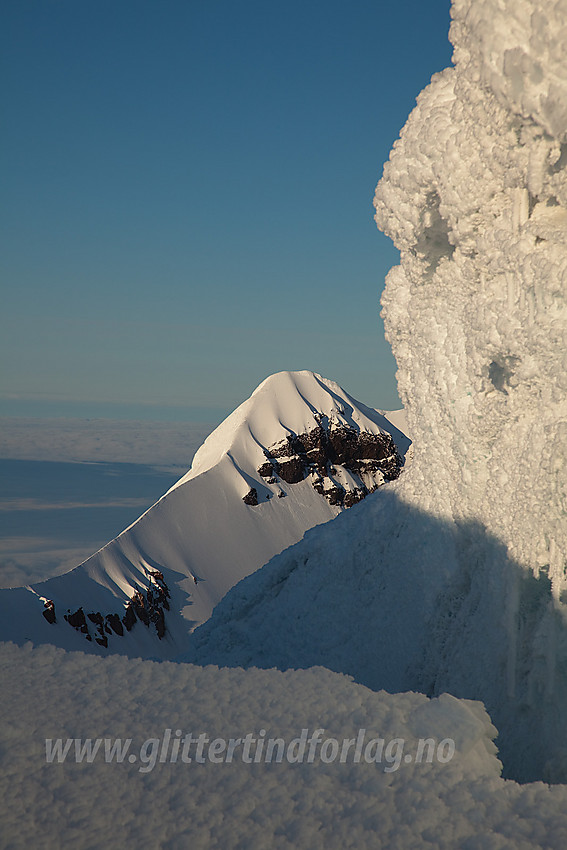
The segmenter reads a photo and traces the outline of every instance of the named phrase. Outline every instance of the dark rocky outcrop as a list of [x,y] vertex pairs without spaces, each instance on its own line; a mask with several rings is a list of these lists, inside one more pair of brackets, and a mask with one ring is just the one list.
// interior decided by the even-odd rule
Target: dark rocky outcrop
[[252,506],[258,506],[258,496],[256,488],[252,487],[248,491],[243,498],[243,502],[247,505]]
[[158,571],[150,571],[149,576],[149,585],[145,593],[139,590],[133,594],[126,607],[126,612],[122,621],[127,630],[130,631],[138,619],[148,627],[153,624],[160,639],[164,636],[166,630],[164,609],[169,610],[169,599],[170,593],[162,573]]
[[269,479],[273,474],[273,469],[274,469],[272,461],[267,461],[258,468],[258,473],[263,477]]
[[84,612],[82,607],[79,607],[75,612],[71,613],[70,611],[64,615],[64,619],[74,628],[84,634],[88,635],[89,631]]
[[304,459],[296,455],[289,458],[276,461],[277,474],[287,483],[294,484],[304,480],[306,471]]
[[89,620],[97,625],[102,629],[104,626],[104,621],[101,612],[91,613],[86,614]]
[[[162,572],[149,570],[148,575],[148,587],[137,589],[129,600],[122,617],[118,613],[112,612],[104,615],[99,611],[84,612],[83,607],[79,607],[75,612],[68,611],[64,618],[70,626],[84,635],[90,641],[94,640],[99,646],[108,647],[109,636],[124,636],[124,628],[129,633],[139,620],[148,627],[154,627],[159,638],[163,638],[166,632],[165,611],[170,609],[169,599],[170,593]],[[43,616],[51,623],[56,623],[54,602],[50,600],[44,603]]]
[[54,602],[52,600],[48,600],[44,602],[44,609],[42,613],[48,623],[53,624],[57,622],[56,618]]
[[127,603],[125,613],[122,619],[123,624],[127,631],[131,631],[137,620],[136,614],[133,607],[132,600]]
[[[310,431],[300,435],[290,434],[284,440],[265,450],[266,461],[258,467],[258,474],[270,484],[276,483],[278,478],[292,485],[313,476],[312,486],[332,504],[349,507],[364,498],[384,481],[394,480],[399,476],[403,463],[392,437],[386,433],[375,434],[344,424],[331,425],[326,428],[321,424]],[[348,470],[355,483],[346,487],[335,479],[339,468]]]
[[116,613],[106,614],[106,621],[108,625],[107,630],[113,631],[116,635],[123,636],[124,632],[123,624],[119,616]]

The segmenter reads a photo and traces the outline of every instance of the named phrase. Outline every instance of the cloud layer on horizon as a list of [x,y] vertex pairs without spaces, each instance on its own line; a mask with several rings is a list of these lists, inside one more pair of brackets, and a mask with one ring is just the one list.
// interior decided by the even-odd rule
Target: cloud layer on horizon
[[20,417],[0,417],[0,458],[73,462],[106,462],[139,463],[172,467],[181,474],[189,468],[194,453],[212,430],[214,426],[201,423],[171,422],[152,422],[139,420],[83,419],[36,419]]

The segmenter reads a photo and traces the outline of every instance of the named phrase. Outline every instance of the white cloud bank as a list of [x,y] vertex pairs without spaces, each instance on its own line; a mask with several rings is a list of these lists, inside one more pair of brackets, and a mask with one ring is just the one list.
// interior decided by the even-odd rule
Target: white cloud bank
[[[37,472],[28,464],[23,471],[13,468],[11,475],[20,475],[16,494],[3,470],[3,485],[0,490],[0,587],[24,585],[66,572],[85,560],[159,498],[171,483],[163,474],[177,477],[188,470],[195,452],[213,428],[201,423],[183,423],[74,419],[41,419],[0,417],[0,458],[18,461],[48,461],[50,465],[37,468]],[[69,485],[69,462],[87,464],[143,464],[145,478],[142,492],[133,471],[116,468],[107,472],[131,485],[129,494],[117,497],[115,483],[109,479],[106,492],[101,486],[102,466],[83,466],[82,485],[76,473]],[[65,510],[76,511],[72,521],[63,514]],[[155,478],[154,490],[147,484],[152,472]],[[45,535],[46,527],[45,512],[49,515],[49,534]],[[61,488],[72,494],[69,498],[61,498]],[[93,499],[92,486],[97,488],[97,498]]]
[[0,420],[0,457],[27,460],[94,462],[100,461],[137,463],[172,466],[182,473],[189,467],[194,453],[211,431],[213,427],[200,423],[153,422],[134,420],[79,419],[40,419],[5,417]]

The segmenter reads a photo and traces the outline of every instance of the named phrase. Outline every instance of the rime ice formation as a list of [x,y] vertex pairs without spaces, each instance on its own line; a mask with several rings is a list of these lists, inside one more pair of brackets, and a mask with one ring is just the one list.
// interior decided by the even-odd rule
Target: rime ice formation
[[498,742],[508,774],[521,778],[567,779],[567,304],[567,1],[559,0],[455,0],[450,36],[454,46],[454,66],[433,77],[395,144],[376,192],[376,221],[401,250],[401,264],[389,272],[383,302],[386,331],[398,364],[398,383],[415,446],[414,462],[401,478],[326,527],[318,530],[229,593],[209,623],[196,633],[194,657],[218,663],[293,666],[324,664],[377,688],[422,690],[484,700],[500,732]]
[[[386,328],[398,365],[399,390],[408,407],[419,459],[412,474],[421,507],[443,517],[476,519],[505,543],[511,556],[536,573],[546,569],[557,601],[565,588],[567,387],[567,80],[567,2],[459,2],[454,3],[451,35],[456,66],[437,76],[425,90],[393,150],[376,193],[376,220],[401,251],[401,265],[390,272],[383,300]],[[430,466],[439,468],[443,486],[426,487]]]
[[191,628],[207,619],[216,603],[234,584],[302,537],[306,530],[333,517],[399,473],[402,462],[395,440],[403,453],[410,441],[381,414],[355,400],[335,383],[308,371],[279,373],[266,379],[206,440],[195,456],[190,470],[148,511],[115,539],[69,573],[28,587],[0,591],[0,636],[5,639],[53,643],[68,648],[168,659],[182,651]]
[[[565,725],[556,715],[567,707],[567,560],[567,3],[542,0],[497,3],[457,0],[453,7],[454,67],[435,78],[422,95],[391,155],[376,193],[376,221],[401,250],[401,265],[390,272],[383,301],[387,333],[397,359],[400,396],[408,401],[408,417],[415,434],[418,459],[403,494],[413,490],[420,508],[456,524],[473,522],[503,547],[495,564],[487,548],[476,542],[466,571],[486,573],[480,605],[488,607],[487,594],[499,594],[505,635],[494,658],[508,697],[519,710],[543,717],[538,733],[547,740],[548,769],[567,778],[565,756]],[[460,625],[442,624],[448,635],[440,635],[438,622],[428,656],[428,670],[439,669],[440,652],[446,669],[436,678],[468,690],[468,677],[457,673],[459,653],[448,647],[455,635],[472,640],[479,617],[461,589],[453,587],[444,598],[452,613],[461,605]],[[426,470],[439,467],[441,487],[429,488]]]

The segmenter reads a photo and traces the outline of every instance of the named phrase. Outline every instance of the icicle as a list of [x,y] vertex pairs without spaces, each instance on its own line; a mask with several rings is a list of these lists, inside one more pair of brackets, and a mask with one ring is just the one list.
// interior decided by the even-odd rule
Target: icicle
[[540,195],[543,189],[543,178],[547,160],[549,153],[549,145],[541,140],[533,146],[530,151],[528,169],[528,185],[530,193],[534,196]]
[[506,275],[507,287],[507,302],[508,310],[511,311],[515,308],[517,300],[517,286],[513,274],[509,273]]

